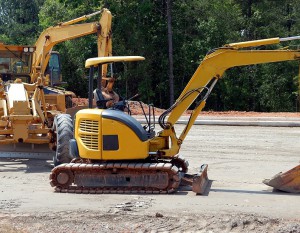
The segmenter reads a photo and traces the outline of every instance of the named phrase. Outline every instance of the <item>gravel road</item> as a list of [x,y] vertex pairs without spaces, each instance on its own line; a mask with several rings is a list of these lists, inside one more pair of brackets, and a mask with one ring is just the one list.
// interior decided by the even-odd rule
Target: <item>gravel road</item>
[[[274,127],[200,126],[195,125],[183,143],[181,154],[189,161],[191,173],[196,172],[201,164],[206,163],[210,166],[208,172],[211,182],[211,187],[204,196],[197,196],[188,189],[182,189],[171,195],[99,195],[67,194],[55,193],[49,183],[49,174],[52,167],[52,160],[24,159],[0,159],[0,232],[79,232],[213,232],[300,232],[300,208],[299,195],[275,191],[260,182],[265,178],[269,178],[281,171],[285,171],[299,164],[299,156],[300,146],[299,141],[300,127]],[[183,125],[177,125],[178,131],[182,131]]]

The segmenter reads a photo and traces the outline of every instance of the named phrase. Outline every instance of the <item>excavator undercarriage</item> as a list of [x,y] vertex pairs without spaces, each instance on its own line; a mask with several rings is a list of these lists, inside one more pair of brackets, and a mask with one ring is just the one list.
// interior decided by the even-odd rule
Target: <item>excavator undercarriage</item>
[[74,159],[71,163],[59,165],[53,169],[50,176],[51,184],[57,192],[72,193],[89,193],[93,194],[112,193],[146,193],[161,194],[173,193],[178,190],[180,185],[191,186],[193,191],[199,194],[204,194],[208,180],[207,173],[207,165],[204,166],[199,174],[195,175],[187,175],[188,162],[180,156],[176,156],[173,160],[164,160],[144,162],[140,161],[106,162],[95,162],[79,159]]

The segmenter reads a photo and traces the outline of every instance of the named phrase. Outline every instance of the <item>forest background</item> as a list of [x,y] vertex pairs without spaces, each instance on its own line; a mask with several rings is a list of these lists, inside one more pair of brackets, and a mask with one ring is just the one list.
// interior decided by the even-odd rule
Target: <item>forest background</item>
[[[146,103],[153,103],[156,107],[167,108],[172,100],[177,98],[207,52],[228,43],[276,37],[284,37],[300,35],[300,0],[166,0],[29,0],[0,0],[0,41],[7,44],[26,44],[33,45],[41,32],[48,27],[87,14],[94,12],[104,7],[108,8],[113,14],[113,55],[141,55],[147,59],[134,67],[125,67],[122,74],[118,79],[116,87],[121,96],[128,98],[138,93],[142,94],[138,97]],[[299,111],[298,81],[299,63],[295,62],[276,63],[233,68],[226,72],[223,79],[217,84],[206,105],[206,110],[223,111],[229,110],[248,111],[288,111],[292,112]],[[60,52],[62,58],[63,74],[63,79],[69,84],[65,87],[82,97],[87,97],[87,89],[86,72],[84,65],[85,59],[97,56],[97,48],[95,36],[88,36],[56,45],[55,50]],[[168,25],[168,12],[171,17],[172,35],[173,81],[174,93],[170,92],[170,83]],[[300,45],[300,40],[288,44],[294,46]],[[94,18],[89,21],[98,20]]]

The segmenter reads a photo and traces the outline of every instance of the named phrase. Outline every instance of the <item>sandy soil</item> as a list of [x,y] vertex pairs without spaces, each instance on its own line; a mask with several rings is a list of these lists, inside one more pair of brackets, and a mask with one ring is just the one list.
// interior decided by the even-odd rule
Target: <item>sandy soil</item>
[[[283,232],[300,232],[300,208],[299,195],[274,191],[260,182],[265,178],[269,178],[278,172],[286,170],[298,164],[300,147],[299,140],[300,128],[278,127],[194,126],[184,142],[181,153],[190,162],[190,173],[195,173],[203,162],[209,164],[209,176],[211,184],[206,194],[202,196],[196,195],[188,188],[182,188],[177,193],[170,195],[100,195],[68,194],[55,193],[49,183],[49,174],[52,168],[52,160],[0,159],[0,232],[14,233],[19,232],[133,232]],[[183,125],[177,125],[178,132],[183,129]]]

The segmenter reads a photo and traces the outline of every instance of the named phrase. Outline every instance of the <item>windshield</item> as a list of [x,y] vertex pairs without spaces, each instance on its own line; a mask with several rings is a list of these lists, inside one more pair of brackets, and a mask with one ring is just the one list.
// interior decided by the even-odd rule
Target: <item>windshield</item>
[[0,73],[4,74],[8,73],[11,74],[29,74],[31,71],[31,67],[32,53],[25,53],[21,51],[16,51],[6,50],[4,51],[0,51]]

